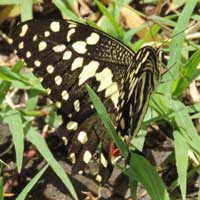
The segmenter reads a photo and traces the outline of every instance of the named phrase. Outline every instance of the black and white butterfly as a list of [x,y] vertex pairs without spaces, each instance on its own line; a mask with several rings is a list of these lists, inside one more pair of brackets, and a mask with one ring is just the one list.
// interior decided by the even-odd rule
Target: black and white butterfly
[[159,81],[160,77],[157,55],[157,51],[150,47],[144,47],[136,53],[128,47],[116,39],[101,31],[86,25],[72,21],[66,20],[31,20],[18,25],[12,35],[13,45],[18,56],[24,59],[28,67],[31,67],[33,72],[40,80],[43,87],[47,89],[50,98],[57,106],[58,112],[62,117],[62,124],[57,131],[64,140],[68,151],[68,156],[72,160],[74,173],[81,172],[91,159],[97,148],[99,147],[101,152],[99,156],[100,164],[100,170],[96,178],[99,181],[106,180],[112,171],[112,167],[109,150],[112,142],[95,111],[87,92],[85,84],[89,84],[98,95],[106,107],[116,126],[117,132],[123,136],[128,134],[133,135],[139,131],[145,114],[147,109],[150,96]]

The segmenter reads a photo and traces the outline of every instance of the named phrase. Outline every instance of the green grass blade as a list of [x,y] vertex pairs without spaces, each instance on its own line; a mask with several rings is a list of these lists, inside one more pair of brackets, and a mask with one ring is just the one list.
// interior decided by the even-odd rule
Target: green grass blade
[[[6,95],[11,85],[11,83],[6,81],[3,81],[0,85],[0,105],[5,98],[5,94]],[[12,67],[11,71],[16,73],[20,73],[18,72],[23,68],[23,64],[22,62],[18,62],[17,64]],[[3,66],[0,66],[0,70],[1,68]]]
[[179,77],[174,81],[172,91],[174,93],[172,94],[177,96],[181,94],[191,82],[191,77],[193,77],[193,75],[196,69],[200,62],[200,50],[197,50],[192,56],[183,66],[180,72],[179,73]]
[[185,140],[182,136],[179,131],[174,131],[173,136],[174,136],[175,146],[175,152],[176,164],[178,175],[178,182],[180,186],[182,196],[182,200],[186,200],[186,195],[187,179],[187,175],[188,161],[188,157],[189,147]]
[[200,155],[200,138],[189,114],[188,108],[182,103],[180,101],[171,99],[166,96],[163,96],[154,94],[151,98],[150,102],[151,106],[155,111],[159,113],[160,117],[160,118],[175,122],[177,128],[185,139],[186,143],[199,155]]
[[33,0],[29,0],[27,3],[27,0],[19,0],[20,3],[21,17],[22,22],[29,20],[33,18],[33,10],[32,12],[33,4]]
[[9,128],[10,131],[13,139],[14,147],[15,145],[16,158],[17,168],[19,173],[21,172],[23,159],[24,145],[24,134],[23,125],[20,113],[16,111],[12,110],[9,111],[5,113],[7,114],[4,117],[3,122],[8,124]]
[[3,179],[4,178],[0,177],[0,200],[3,200],[4,199],[3,188]]
[[145,24],[143,24],[133,29],[131,29],[125,33],[123,38],[123,42],[126,44],[130,42],[131,42],[132,39],[134,35],[144,29],[147,25]]
[[31,90],[28,95],[28,99],[26,105],[26,109],[29,110],[34,110],[37,104],[39,97],[40,92],[36,90]]
[[169,195],[165,186],[163,182],[158,174],[154,168],[146,159],[141,156],[134,153],[132,153],[131,156],[129,164],[131,166],[126,169],[125,169],[124,173],[128,175],[130,177],[129,178],[133,179],[132,181],[136,180],[135,179],[139,182],[141,182],[147,191],[149,195],[150,195],[152,200],[170,200],[169,197]]
[[12,82],[13,80],[21,82],[26,85],[30,85],[31,84],[27,81],[29,80],[27,80],[21,76],[21,75],[14,72],[9,69],[7,68],[9,67],[6,67],[0,66],[0,78],[3,80]]
[[200,189],[199,187],[198,196],[198,200],[200,200]]
[[[170,74],[176,74],[178,73],[181,61],[181,55],[183,47],[185,34],[184,31],[185,30],[190,18],[191,18],[193,11],[198,1],[199,0],[189,0],[191,1],[186,1],[186,3],[181,14],[180,15],[176,24],[176,26],[174,30],[173,31],[172,39],[170,43],[169,52],[170,52],[169,55],[170,58],[168,62],[168,67],[174,66],[170,69],[170,73],[166,73],[163,80],[168,80],[171,78]],[[166,93],[166,94],[171,92],[172,88],[172,80],[170,83],[169,81],[167,85],[166,83],[164,88],[161,89]]]
[[98,97],[95,93],[90,87],[89,85],[86,85],[87,90],[89,95],[96,110],[98,114],[103,122],[105,127],[107,130],[107,132],[109,135],[113,140],[119,149],[123,157],[124,155],[125,159],[128,155],[128,150],[125,144],[120,137],[116,132],[113,124],[104,106]]
[[171,104],[174,109],[174,117],[176,124],[185,140],[193,150],[199,155],[200,155],[200,138],[195,127],[188,113],[186,106],[181,103],[181,102],[176,101],[171,101]]
[[57,175],[62,181],[65,185],[73,197],[74,199],[78,199],[76,193],[72,184],[70,180],[64,170],[56,160],[50,151],[43,137],[32,127],[28,124],[26,127],[26,133],[27,131],[26,137],[37,149],[44,158],[48,163]]
[[55,5],[60,11],[62,15],[62,16],[64,19],[68,18],[72,20],[77,21],[78,21],[79,23],[80,19],[75,13],[76,12],[74,12],[68,7],[67,2],[68,1],[60,0],[54,0],[52,1]]
[[12,4],[10,5],[15,4],[19,4],[19,0],[0,0],[0,5],[9,5]]
[[121,39],[123,38],[124,33],[121,27],[118,22],[117,22],[113,16],[108,10],[99,0],[95,0],[96,3],[99,8],[103,14],[107,17],[108,21],[108,22],[112,27],[112,29],[113,27],[115,31],[111,34]]
[[18,196],[16,199],[17,200],[25,200],[27,195],[35,185],[38,181],[40,178],[44,173],[48,167],[48,165],[45,165],[31,180],[25,187],[22,191]]

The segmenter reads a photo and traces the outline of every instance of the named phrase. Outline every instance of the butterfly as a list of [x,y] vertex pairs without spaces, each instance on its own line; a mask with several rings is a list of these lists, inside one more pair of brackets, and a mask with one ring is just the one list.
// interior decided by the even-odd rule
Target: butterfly
[[58,114],[62,116],[62,123],[57,132],[64,141],[68,152],[68,156],[71,160],[73,164],[72,173],[82,173],[85,166],[89,163],[98,148],[100,153],[97,155],[100,163],[100,169],[95,178],[100,182],[108,179],[112,171],[110,147],[112,143],[100,119],[96,113],[88,94],[85,85],[88,84],[96,92],[103,103],[114,122],[117,131],[121,136],[130,135],[135,135],[139,131],[147,109],[150,96],[155,89],[160,79],[160,75],[158,63],[158,51],[149,46],[143,47],[136,53],[127,46],[113,37],[99,30],[84,24],[68,20],[32,20],[22,23],[16,27],[11,36],[12,40],[12,44],[18,56],[31,68],[34,75],[38,77],[42,85],[48,92],[49,98],[56,104]]

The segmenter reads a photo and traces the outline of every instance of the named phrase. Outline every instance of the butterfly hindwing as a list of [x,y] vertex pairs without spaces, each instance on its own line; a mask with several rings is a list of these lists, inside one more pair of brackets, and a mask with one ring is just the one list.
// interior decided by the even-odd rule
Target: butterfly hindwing
[[141,126],[146,112],[148,107],[150,96],[155,89],[160,79],[160,75],[157,57],[158,52],[157,52],[151,47],[144,47],[138,51],[134,58],[132,63],[129,67],[127,71],[127,75],[124,81],[123,87],[121,88],[119,102],[118,120],[117,125],[118,125],[117,130],[123,135],[136,135],[139,130]]

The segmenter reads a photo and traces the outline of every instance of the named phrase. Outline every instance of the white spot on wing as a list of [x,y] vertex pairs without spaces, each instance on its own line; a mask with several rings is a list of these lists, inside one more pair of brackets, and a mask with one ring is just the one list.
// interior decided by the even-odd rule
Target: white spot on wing
[[108,162],[102,153],[101,152],[100,160],[102,165],[106,168],[107,168],[108,164]]
[[24,37],[28,30],[28,25],[26,24],[25,23],[22,27],[20,35],[20,37]]
[[76,159],[75,153],[71,153],[69,156],[70,159],[73,165],[74,163],[75,165]]
[[122,129],[123,131],[125,127],[125,122],[123,116],[122,119],[120,121],[120,125]]
[[61,108],[61,102],[57,101],[55,104],[57,108]]
[[93,45],[97,44],[100,38],[100,36],[96,33],[95,32],[91,33],[91,35],[89,37],[88,36],[86,40],[87,44],[92,45]]
[[74,121],[69,121],[67,124],[66,128],[69,130],[77,130],[78,128],[78,123]]
[[8,42],[9,44],[13,44],[13,39],[12,38],[8,38]]
[[69,96],[68,92],[65,90],[63,90],[61,94],[63,100],[68,100]]
[[75,28],[77,25],[78,24],[72,23],[70,25],[69,23],[69,28]]
[[63,56],[63,60],[69,60],[71,58],[72,54],[72,52],[67,50],[67,51],[64,52]]
[[23,49],[24,47],[24,42],[23,41],[19,43],[18,47],[19,49]]
[[83,161],[87,164],[88,164],[92,157],[91,153],[87,150],[86,150],[83,156]]
[[41,41],[38,46],[38,50],[41,51],[45,50],[47,46],[47,43],[45,41]]
[[97,91],[99,92],[105,89],[110,85],[112,84],[112,79],[113,75],[111,70],[108,68],[106,68],[104,69],[100,72],[95,75],[97,80],[100,82],[100,85]]
[[65,50],[66,46],[64,44],[61,44],[54,46],[53,49],[54,52],[63,52]]
[[64,144],[66,147],[68,143],[68,139],[67,138],[63,136],[62,139],[64,143]]
[[32,40],[35,41],[39,38],[38,37],[37,35],[34,35]]
[[76,57],[78,58],[74,59],[73,64],[72,62],[71,69],[72,71],[80,67],[82,67],[83,63],[83,58],[81,57]]
[[26,53],[26,57],[29,58],[30,58],[32,54],[30,53],[32,52],[28,51]]
[[62,82],[62,77],[58,75],[53,79],[55,80],[55,84],[59,86]]
[[79,175],[83,174],[83,170],[79,170],[78,173]]
[[72,34],[75,33],[75,29],[73,28],[69,30],[67,34],[67,41],[69,42],[71,39]]
[[50,27],[50,29],[54,32],[59,32],[60,30],[60,23],[55,21],[53,22],[51,22]]
[[80,110],[80,103],[78,99],[74,101],[74,108],[76,112],[79,112]]
[[96,177],[96,181],[100,183],[101,181],[102,183],[102,177],[98,174]]
[[73,44],[72,46],[73,48],[77,53],[82,54],[86,53],[87,49],[86,48],[86,42],[82,41],[78,41],[74,43]]
[[49,31],[45,31],[44,34],[45,38],[46,37],[50,36],[50,32]]
[[49,74],[52,74],[54,71],[54,67],[52,65],[48,65],[46,69]]
[[38,60],[37,60],[35,61],[34,62],[35,66],[39,67],[41,64],[42,63]]
[[79,83],[78,85],[80,86],[82,84],[88,79],[94,76],[96,72],[97,68],[98,70],[99,62],[95,61],[91,61],[89,64],[84,66],[82,71],[79,76]]
[[77,137],[78,140],[81,144],[85,144],[87,142],[88,138],[87,133],[84,131],[80,131]]
[[117,84],[118,83],[114,82],[106,89],[105,93],[105,97],[109,97],[109,95],[115,107],[117,108],[118,101],[119,97],[119,93]]

